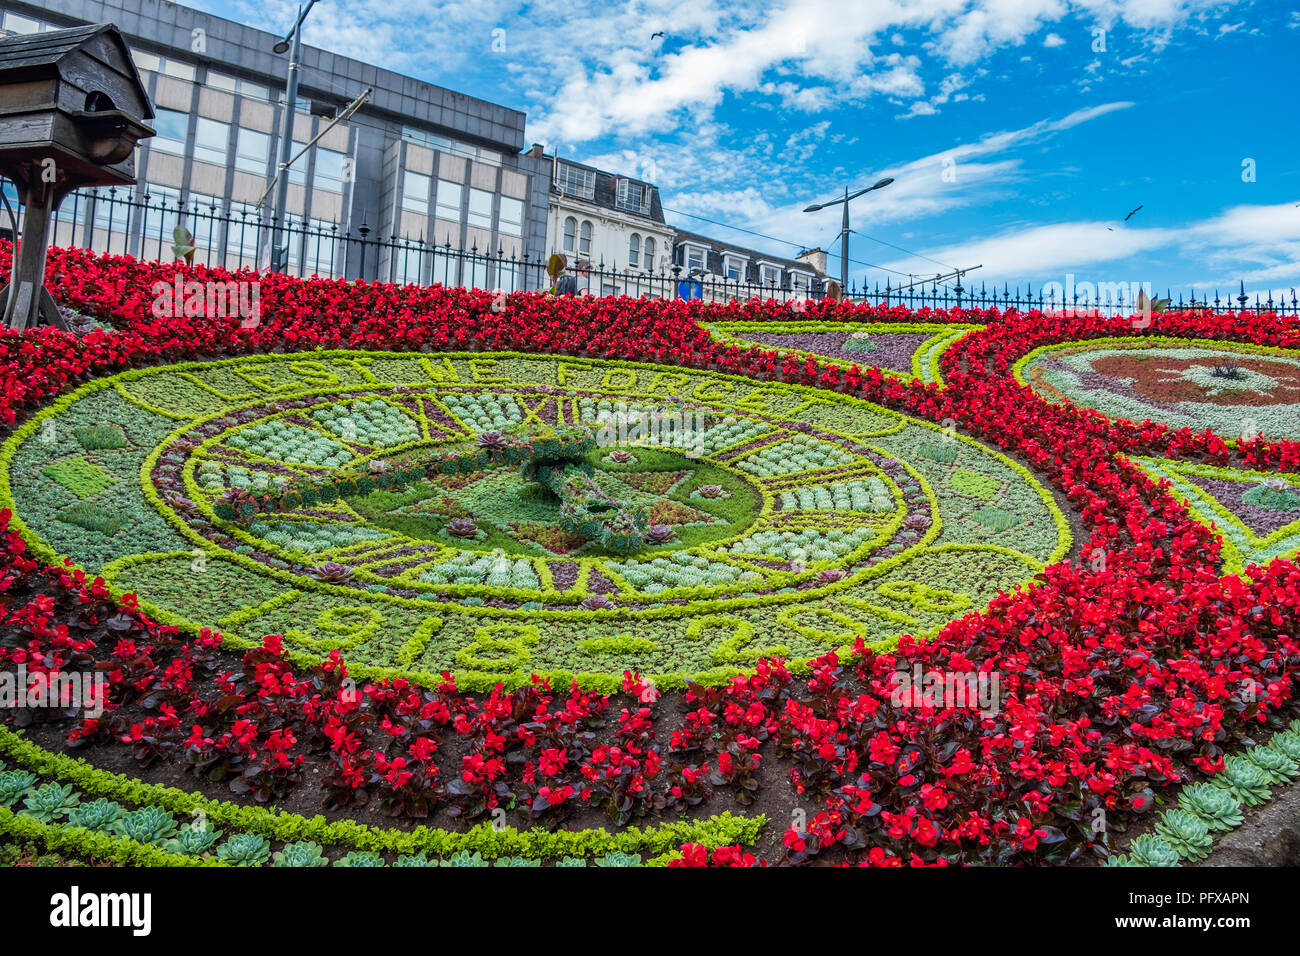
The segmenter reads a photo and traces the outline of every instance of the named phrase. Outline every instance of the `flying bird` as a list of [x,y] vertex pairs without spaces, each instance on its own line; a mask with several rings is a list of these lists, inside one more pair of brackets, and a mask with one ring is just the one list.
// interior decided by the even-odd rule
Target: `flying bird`
[[659,31],[652,34],[652,39],[659,38],[663,38],[665,35],[664,31]]
[[1127,222],[1137,211],[1140,211],[1143,207],[1143,205],[1139,205],[1127,214],[1123,221]]

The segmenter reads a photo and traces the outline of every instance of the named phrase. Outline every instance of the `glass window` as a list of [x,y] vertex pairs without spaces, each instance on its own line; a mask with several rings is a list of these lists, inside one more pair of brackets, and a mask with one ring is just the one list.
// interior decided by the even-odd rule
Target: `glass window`
[[557,183],[563,195],[590,200],[594,198],[595,171],[561,163],[557,173]]
[[427,216],[429,208],[429,197],[432,181],[430,176],[406,170],[403,176],[402,209]]
[[583,255],[590,255],[591,249],[593,230],[591,222],[585,220],[581,223],[579,239],[579,252]]
[[499,205],[499,224],[498,229],[501,234],[512,236],[522,236],[524,205],[521,200],[508,197],[501,197]]
[[632,233],[629,244],[628,261],[629,266],[638,267],[641,250],[641,237],[636,233]]
[[6,31],[21,34],[30,34],[39,32],[41,27],[39,21],[10,12],[4,14],[3,25]]
[[704,250],[698,247],[687,246],[686,264],[689,269],[698,269],[703,270],[705,261]]
[[144,141],[151,149],[176,154],[183,154],[188,126],[188,114],[158,107],[154,119],[155,136]]
[[[310,153],[305,153],[289,166],[288,175],[290,182],[301,185],[305,184],[306,178],[306,170],[310,157]],[[294,140],[291,148],[289,158],[292,159],[308,144]]]
[[206,76],[206,85],[214,89],[232,93],[237,92],[237,82],[236,78],[215,71],[209,70]]
[[628,211],[641,212],[644,206],[645,188],[642,184],[619,179],[615,207]]
[[314,188],[340,193],[344,192],[344,178],[345,154],[340,152],[317,147],[313,177]]
[[483,190],[471,188],[469,194],[468,225],[491,229],[492,219],[493,193]]
[[193,154],[195,159],[225,167],[227,160],[227,150],[229,138],[229,125],[222,122],[204,117],[196,117],[195,142]]
[[488,165],[498,166],[502,165],[502,153],[461,143],[441,135],[411,127],[404,127],[402,134],[403,139],[425,145],[436,150],[472,159]]
[[437,218],[453,221],[460,222],[462,217],[461,212],[463,187],[459,184],[439,179],[436,212]]
[[643,264],[645,269],[650,270],[654,270],[656,263],[655,257],[656,251],[656,243],[654,237],[646,237],[644,241],[643,256]]
[[168,58],[163,61],[162,68],[162,72],[169,76],[192,82],[196,79],[196,67],[192,64]]
[[237,145],[236,168],[248,172],[262,176],[266,175],[270,144],[270,134],[241,127],[238,132]]
[[743,264],[742,260],[734,256],[724,256],[724,274],[727,279],[734,281],[738,281],[742,278],[743,270]]
[[779,271],[776,267],[764,265],[761,269],[761,280],[763,285],[772,286],[779,284]]
[[564,229],[563,248],[565,252],[572,252],[575,250],[577,234],[577,220],[573,217],[566,217],[564,225]]

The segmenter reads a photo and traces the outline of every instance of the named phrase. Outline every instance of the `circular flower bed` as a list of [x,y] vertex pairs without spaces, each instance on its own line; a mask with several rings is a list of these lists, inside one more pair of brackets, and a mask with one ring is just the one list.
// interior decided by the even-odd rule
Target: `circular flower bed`
[[[0,451],[0,499],[46,559],[69,555],[117,591],[136,593],[150,615],[196,634],[204,624],[219,627],[233,647],[251,646],[273,632],[304,662],[335,648],[345,650],[356,673],[409,676],[433,686],[451,669],[462,686],[526,685],[534,673],[615,689],[627,669],[648,675],[664,688],[691,680],[717,684],[765,656],[804,661],[863,638],[872,649],[887,649],[904,633],[926,636],[1060,559],[1070,546],[1069,526],[1051,496],[1020,465],[966,437],[843,395],[660,366],[513,355],[337,351],[158,366],[93,381],[31,418]],[[587,455],[599,492],[646,515],[645,542],[630,554],[612,550],[565,527],[562,505],[534,479],[490,460],[402,482],[412,461],[490,446],[495,436],[568,426],[587,428],[600,446]],[[241,517],[239,501],[270,497],[277,508]]]
[[1065,344],[1036,349],[1016,364],[1016,376],[1051,401],[1069,401],[1127,420],[1157,419],[1175,428],[1210,429],[1226,437],[1300,439],[1300,352],[1233,343],[1137,338]]

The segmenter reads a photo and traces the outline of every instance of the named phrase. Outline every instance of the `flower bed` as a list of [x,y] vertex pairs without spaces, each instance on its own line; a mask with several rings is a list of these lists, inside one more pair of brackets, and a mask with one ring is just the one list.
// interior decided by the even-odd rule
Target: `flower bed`
[[[246,803],[305,801],[346,817],[367,803],[403,819],[438,819],[441,833],[508,808],[517,831],[579,821],[597,849],[613,847],[629,824],[653,828],[666,812],[718,817],[739,805],[785,834],[777,851],[756,849],[756,827],[680,833],[680,855],[653,841],[642,855],[688,866],[819,860],[881,864],[1056,862],[1109,850],[1119,829],[1155,805],[1157,790],[1216,774],[1253,728],[1293,717],[1300,571],[1286,559],[1222,576],[1226,545],[1141,465],[1146,460],[1286,476],[1300,463],[1294,442],[1238,442],[1051,403],[1014,379],[1012,365],[1038,346],[1127,333],[1123,321],[968,311],[936,314],[815,303],[797,321],[978,323],[936,359],[946,388],[856,365],[713,341],[704,324],[795,321],[777,302],[727,306],[514,294],[502,310],[490,293],[266,278],[260,327],[223,320],[153,318],[145,291],[177,268],[54,250],[49,271],[54,294],[113,326],[78,340],[50,330],[2,337],[7,494],[2,659],[35,674],[105,665],[108,711],[97,720],[31,707],[14,716],[48,748],[65,736],[93,763],[118,750]],[[600,402],[700,416],[706,449],[696,457],[651,441],[594,449],[586,462],[601,487],[658,508],[671,535],[636,557],[606,554],[555,525],[519,485],[485,492],[474,470],[422,481],[413,500],[355,484],[376,459],[395,467],[513,424],[599,427]],[[158,795],[104,792],[10,747],[17,795],[0,828],[55,851],[173,863],[175,833],[123,835],[111,806],[73,816],[98,793],[133,814]],[[394,863],[419,848],[303,836],[260,822],[224,856],[262,863],[273,854]],[[225,495],[266,494],[308,476],[346,493],[245,521],[216,512]],[[1147,334],[1230,339],[1234,323],[1202,315],[1163,315]],[[927,674],[998,678],[990,700],[927,697]],[[1249,326],[1254,345],[1293,346],[1300,332],[1268,315]],[[1054,497],[1067,501],[1088,535],[1080,563],[1065,562],[1071,530]],[[1245,525],[1287,494],[1232,498]],[[215,843],[189,856],[222,861]]]

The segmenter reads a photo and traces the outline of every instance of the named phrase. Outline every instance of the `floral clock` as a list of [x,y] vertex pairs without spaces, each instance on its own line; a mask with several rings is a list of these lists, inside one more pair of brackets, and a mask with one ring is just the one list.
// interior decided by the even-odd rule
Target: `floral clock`
[[[801,662],[864,636],[869,646],[888,647],[903,633],[926,635],[1028,579],[1069,551],[1069,527],[1050,494],[1019,465],[972,440],[836,392],[653,365],[499,353],[433,355],[336,351],[160,366],[99,379],[61,399],[19,428],[4,447],[0,492],[33,545],[51,558],[66,555],[120,592],[135,592],[148,612],[189,630],[215,625],[235,647],[278,633],[303,660],[340,648],[361,676],[405,675],[425,684],[454,669],[461,687],[520,684],[532,673],[573,676],[586,687],[614,687],[625,670],[649,675],[664,687],[692,680],[715,684],[773,654]],[[567,526],[555,497],[516,468],[469,466],[398,482],[416,463],[490,445],[500,436],[560,428],[585,430],[597,440],[583,461],[593,495],[640,510],[650,530],[634,551],[607,548]],[[290,505],[250,516],[233,514],[229,502],[258,497]],[[326,487],[330,493],[288,497],[289,490]]]

